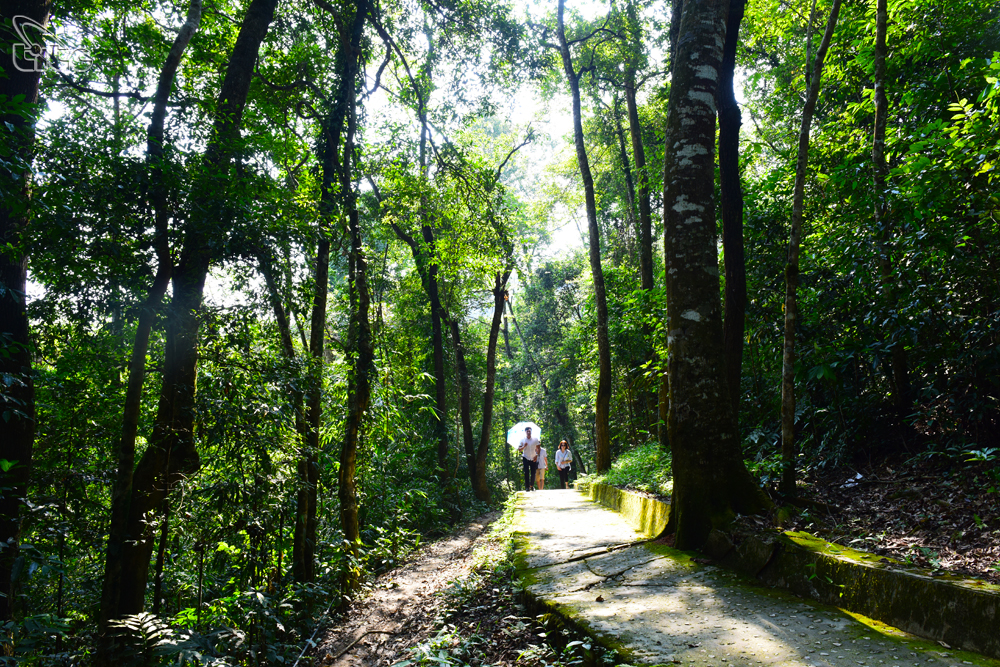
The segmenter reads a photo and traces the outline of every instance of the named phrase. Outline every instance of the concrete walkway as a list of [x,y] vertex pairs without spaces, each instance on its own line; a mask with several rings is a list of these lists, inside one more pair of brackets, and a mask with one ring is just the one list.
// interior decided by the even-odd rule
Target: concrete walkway
[[751,580],[713,566],[694,562],[689,554],[653,544],[634,544],[644,539],[618,515],[570,490],[549,490],[521,495],[519,573],[528,596],[537,604],[555,612],[634,664],[734,665],[739,666],[777,665],[801,667],[924,667],[934,665],[1000,665],[997,661],[911,637],[891,628],[876,629],[835,608],[754,585]]

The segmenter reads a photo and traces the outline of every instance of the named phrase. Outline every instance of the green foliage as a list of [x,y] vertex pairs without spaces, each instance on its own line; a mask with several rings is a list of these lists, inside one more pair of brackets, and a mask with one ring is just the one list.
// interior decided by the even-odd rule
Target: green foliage
[[589,477],[592,482],[624,488],[635,489],[663,496],[670,496],[673,487],[670,456],[656,443],[649,443],[637,447],[621,455],[614,461],[610,470],[602,475]]

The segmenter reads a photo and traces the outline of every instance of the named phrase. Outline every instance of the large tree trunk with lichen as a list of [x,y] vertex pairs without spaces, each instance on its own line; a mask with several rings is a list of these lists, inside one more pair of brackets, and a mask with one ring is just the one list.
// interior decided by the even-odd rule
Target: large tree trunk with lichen
[[597,321],[596,332],[598,347],[598,385],[595,400],[595,465],[598,473],[609,470],[611,464],[609,419],[613,377],[611,369],[607,300],[601,257],[600,231],[598,225],[594,184],[584,139],[579,81],[580,74],[576,71],[565,32],[564,20],[565,0],[559,0],[557,10],[557,34],[563,67],[572,97],[574,136],[577,157],[584,188],[589,235],[589,256],[592,275]]
[[804,189],[807,172],[809,141],[811,123],[819,93],[823,62],[832,38],[842,0],[834,0],[823,37],[813,64],[801,120],[794,187],[787,261],[785,268],[785,310],[782,366],[781,409],[782,472],[779,484],[780,491],[787,499],[795,496],[796,466],[798,450],[794,435],[796,401],[794,391],[795,341],[798,307],[796,294],[799,278],[799,252],[804,203]]
[[212,248],[221,247],[216,235],[223,233],[211,216],[219,213],[229,177],[229,166],[238,148],[240,126],[259,49],[273,18],[277,0],[253,0],[248,8],[231,55],[218,100],[215,123],[204,157],[206,178],[197,188],[191,224],[186,229],[179,261],[173,272],[173,297],[168,313],[163,379],[155,426],[149,445],[136,466],[126,528],[130,539],[123,544],[122,579],[117,616],[140,613],[143,609],[153,542],[148,516],[157,512],[168,493],[180,480],[198,470],[199,458],[194,440],[195,392],[199,326],[203,292],[209,266],[216,258]]
[[667,119],[664,206],[670,403],[667,423],[673,450],[674,485],[669,529],[675,534],[675,544],[682,549],[702,547],[712,529],[725,528],[736,514],[757,513],[769,504],[745,467],[740,452],[736,422],[726,383],[721,314],[714,194],[714,160],[716,100],[729,0],[686,0],[682,6]]

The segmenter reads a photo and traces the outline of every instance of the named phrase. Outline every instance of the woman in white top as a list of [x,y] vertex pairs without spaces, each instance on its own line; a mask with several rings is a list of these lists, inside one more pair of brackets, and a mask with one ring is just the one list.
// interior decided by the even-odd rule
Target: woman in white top
[[558,449],[555,455],[555,465],[558,471],[560,478],[561,488],[568,489],[568,478],[572,462],[572,455],[570,451],[566,440],[561,440],[559,444]]
[[536,490],[542,490],[544,487],[544,482],[545,472],[547,468],[547,453],[543,446],[538,446],[538,453],[536,477]]

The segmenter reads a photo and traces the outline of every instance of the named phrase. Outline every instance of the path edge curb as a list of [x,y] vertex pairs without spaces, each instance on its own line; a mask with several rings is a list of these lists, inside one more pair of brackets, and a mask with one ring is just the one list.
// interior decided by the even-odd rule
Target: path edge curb
[[[978,580],[945,575],[937,576],[930,570],[906,567],[897,561],[828,542],[804,532],[775,532],[746,536],[735,541],[715,530],[705,551],[721,566],[745,574],[770,587],[787,590],[798,596],[830,604],[953,648],[972,651],[994,658],[1000,658],[1000,587]],[[663,532],[669,512],[668,503],[606,485],[589,483],[577,484],[577,489],[591,500],[620,513],[632,526],[651,537],[657,537]]]

